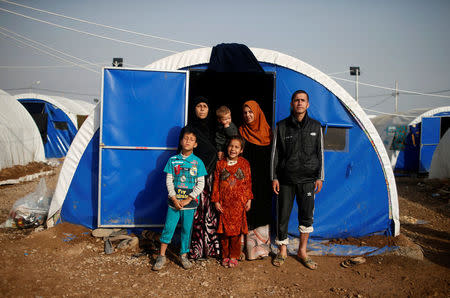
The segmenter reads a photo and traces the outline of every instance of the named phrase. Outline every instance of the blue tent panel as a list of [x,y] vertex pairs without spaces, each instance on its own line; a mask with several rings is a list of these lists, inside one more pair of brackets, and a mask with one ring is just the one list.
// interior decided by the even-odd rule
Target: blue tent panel
[[178,147],[178,133],[184,125],[185,114],[186,82],[186,72],[165,72],[142,70],[128,70],[106,69],[104,76],[102,134],[102,142],[107,146],[137,146],[160,147]]
[[98,201],[98,182],[99,150],[99,131],[97,131],[86,148],[78,165],[74,175],[61,210],[61,219],[70,223],[82,225],[93,230],[97,227]]
[[105,69],[104,80],[101,133],[102,134],[101,165],[100,173],[101,189],[99,200],[100,211],[99,226],[145,226],[163,225],[167,206],[167,191],[165,185],[164,167],[169,157],[175,155],[180,131],[185,122],[186,81],[187,77],[187,72],[165,72],[144,70]]
[[165,150],[122,150],[104,149],[102,155],[102,170],[101,191],[102,195],[101,200],[101,217],[98,225],[164,225],[167,207],[167,192],[163,170],[168,159],[175,154],[175,151]]
[[436,148],[439,143],[440,139],[441,119],[440,117],[422,117],[421,145],[420,154],[419,173],[424,173],[429,172],[433,155]]

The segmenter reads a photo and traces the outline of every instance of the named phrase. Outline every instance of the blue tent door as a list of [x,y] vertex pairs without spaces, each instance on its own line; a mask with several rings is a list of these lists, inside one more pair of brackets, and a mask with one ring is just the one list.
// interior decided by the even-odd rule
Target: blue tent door
[[163,170],[168,158],[176,153],[179,133],[186,122],[186,112],[188,77],[188,71],[165,71],[139,70],[115,68],[105,68],[103,74],[102,107],[100,129],[99,162],[99,178],[98,227],[154,227],[163,225],[167,208],[167,191],[165,185],[165,177]]
[[421,134],[421,144],[420,148],[419,169],[419,173],[425,173],[429,172],[433,155],[436,148],[440,140],[440,132],[441,122],[440,124],[441,117],[422,117]]

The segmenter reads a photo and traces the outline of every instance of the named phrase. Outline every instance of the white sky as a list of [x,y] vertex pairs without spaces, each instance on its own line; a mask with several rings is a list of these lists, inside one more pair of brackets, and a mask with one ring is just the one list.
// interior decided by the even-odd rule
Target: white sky
[[[450,96],[450,83],[450,0],[367,0],[269,1],[265,0],[253,1],[195,1],[145,1],[129,0],[125,1],[87,0],[72,1],[48,0],[10,1],[68,16],[138,32],[206,46],[232,42],[245,44],[250,47],[266,48],[290,55],[312,65],[327,74],[340,73],[334,76],[354,81],[348,73],[349,66],[361,66],[360,82],[393,88],[398,80],[399,89]],[[101,65],[110,66],[113,57],[124,57],[124,66],[142,67],[171,53],[116,42],[58,28],[3,11],[4,9],[64,26],[134,43],[176,51],[188,50],[196,47],[117,31],[65,19],[0,1],[0,39],[0,88],[12,94],[30,92],[30,87],[48,90],[34,90],[39,93],[52,94],[51,89],[66,92],[63,96],[88,100],[100,96]],[[97,73],[78,67],[66,67],[69,63],[43,53],[4,35],[16,36],[11,31],[57,50],[99,65],[93,68]],[[360,85],[359,94],[362,107],[387,112],[394,112],[394,98],[391,91]],[[450,105],[450,99],[417,95],[399,94],[399,111],[406,111],[413,108],[431,108]],[[351,95],[355,95],[355,83],[337,80]],[[83,63],[25,40],[29,44],[76,63]]]

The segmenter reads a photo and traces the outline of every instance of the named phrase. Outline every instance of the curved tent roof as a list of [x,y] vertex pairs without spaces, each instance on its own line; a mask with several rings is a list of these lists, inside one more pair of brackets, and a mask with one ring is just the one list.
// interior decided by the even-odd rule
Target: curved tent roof
[[13,97],[19,100],[28,99],[32,99],[41,100],[49,103],[64,111],[68,115],[75,127],[78,127],[77,119],[77,115],[89,115],[96,105],[82,100],[71,99],[64,97],[56,96],[52,96],[34,93],[24,93],[22,94],[18,94]]
[[[378,226],[389,226],[389,219],[393,221],[393,234],[398,235],[399,231],[399,217],[397,192],[393,173],[388,156],[381,140],[374,126],[360,106],[344,89],[328,76],[317,69],[295,58],[275,51],[256,48],[250,48],[259,62],[277,72],[277,80],[284,76],[289,77],[289,83],[296,85],[299,79],[291,77],[300,75],[318,86],[320,90],[316,95],[330,101],[326,111],[321,111],[316,102],[316,108],[312,109],[312,114],[326,127],[340,124],[332,122],[339,117],[332,116],[333,108],[340,109],[339,116],[348,120],[343,120],[345,127],[353,127],[349,137],[356,138],[355,148],[359,146],[368,146],[363,152],[357,149],[347,148],[353,158],[366,154],[370,155],[367,161],[361,160],[346,160],[346,168],[343,173],[336,172],[331,175],[326,175],[330,182],[325,182],[325,187],[338,187],[340,192],[346,192],[348,197],[344,207],[340,197],[342,193],[336,194],[339,198],[328,198],[336,204],[317,211],[323,212],[317,217],[326,217],[329,224],[336,225],[337,216],[336,212],[340,207],[345,209],[351,221],[360,208],[367,209],[367,206],[378,200],[384,207],[369,211],[377,214],[357,215],[357,223],[351,223],[362,228],[353,235],[367,233],[364,227],[368,221],[377,220],[373,217],[382,218],[383,223],[379,222]],[[73,196],[91,195],[93,189],[89,187],[82,190],[72,182],[78,178],[91,172],[80,168],[80,162],[85,159],[86,167],[98,162],[99,112],[101,108],[97,107],[93,113],[88,117],[76,137],[68,153],[63,166],[49,213],[49,219],[62,207],[66,197],[70,197],[71,204],[78,200]],[[179,70],[208,64],[212,48],[202,48],[179,53],[159,60],[145,67],[156,70]],[[277,84],[277,103],[280,102],[277,117],[285,116],[289,111],[286,95],[292,91],[284,86]],[[336,180],[343,179],[359,179],[359,171],[363,171],[368,174],[359,182],[363,185],[347,185]],[[334,155],[330,164],[338,163],[345,151]],[[371,186],[379,189],[381,198],[366,188]],[[85,208],[93,209],[88,211],[96,212],[96,204],[88,203]],[[376,178],[377,182],[373,182],[371,175],[380,175],[382,179]],[[339,235],[345,235],[346,226],[342,228]],[[334,229],[327,225],[323,230]],[[369,197],[369,201],[363,202],[365,196]],[[360,203],[351,202],[355,197]],[[334,103],[336,98],[341,105]],[[365,140],[361,139],[361,134],[365,136]],[[332,183],[333,177],[339,177]],[[334,152],[327,152],[329,157]],[[354,207],[349,206],[353,204],[358,204]],[[324,189],[320,195],[324,196]],[[321,116],[327,119],[322,121]],[[284,97],[280,101],[278,97]],[[388,215],[382,213],[387,211]],[[284,92],[281,96],[279,92]],[[327,156],[325,162],[327,166]]]
[[25,165],[31,162],[36,161],[40,162],[45,161],[44,149],[40,133],[33,119],[23,106],[12,96],[0,89],[0,104],[2,108],[0,110],[0,169],[17,165]]

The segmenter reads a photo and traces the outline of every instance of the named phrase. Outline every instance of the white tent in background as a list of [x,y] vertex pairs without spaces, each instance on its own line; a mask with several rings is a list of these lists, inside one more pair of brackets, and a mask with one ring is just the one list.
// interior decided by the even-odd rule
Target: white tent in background
[[65,112],[72,122],[75,127],[79,128],[77,117],[77,115],[81,115],[88,116],[94,108],[95,104],[86,101],[66,98],[66,97],[55,96],[51,95],[51,96],[47,95],[32,93],[26,93],[14,95],[15,98],[20,101],[24,100],[28,100],[43,101],[53,105]]
[[450,178],[450,128],[444,135],[441,139],[433,155],[429,175],[429,179],[441,179]]
[[64,97],[43,95],[41,94],[27,93],[25,94],[19,94],[14,96],[27,110],[35,121],[44,142],[45,156],[48,158],[59,158],[65,156],[80,126],[94,108],[95,104],[86,102],[86,101],[70,99]]
[[398,155],[398,149],[395,144],[394,140],[397,140],[403,136],[406,137],[406,133],[411,122],[424,113],[430,109],[415,109],[405,112],[396,114],[392,114],[378,115],[374,117],[369,117],[371,121],[375,127],[382,140],[390,159],[393,168],[394,170],[396,162]]
[[23,106],[9,94],[0,89],[0,149],[0,169],[18,165],[24,165],[34,161],[45,161],[44,147],[41,136],[35,123],[31,116]]

